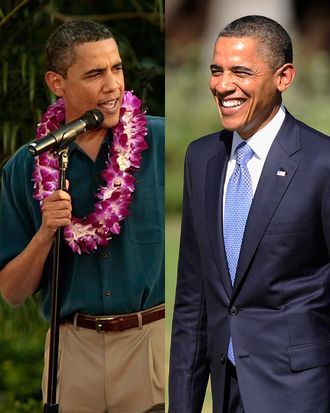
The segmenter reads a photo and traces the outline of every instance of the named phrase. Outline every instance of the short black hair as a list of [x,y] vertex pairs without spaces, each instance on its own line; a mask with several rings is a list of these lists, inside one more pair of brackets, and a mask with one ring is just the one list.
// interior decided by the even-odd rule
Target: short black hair
[[229,24],[219,33],[218,37],[251,37],[257,39],[263,47],[263,52],[266,60],[274,71],[275,70],[285,64],[293,62],[293,51],[291,38],[287,31],[277,22],[267,17],[258,15],[248,15],[235,20]]
[[53,71],[65,77],[66,77],[68,68],[74,63],[76,57],[75,52],[75,47],[84,43],[108,39],[113,37],[112,33],[106,26],[92,21],[84,20],[75,20],[63,24],[54,31],[49,38],[46,44],[46,58],[47,70]]

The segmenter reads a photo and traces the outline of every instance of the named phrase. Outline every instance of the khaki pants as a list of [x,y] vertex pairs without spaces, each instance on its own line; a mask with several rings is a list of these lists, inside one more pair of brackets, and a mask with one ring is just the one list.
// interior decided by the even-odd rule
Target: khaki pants
[[[164,403],[164,382],[165,378],[164,365],[164,319],[140,327],[118,332],[99,333],[88,329],[76,327],[70,324],[65,324],[60,326],[59,359],[57,394],[60,413],[142,413],[157,404]],[[47,399],[49,342],[49,333],[48,331],[45,347],[45,364],[42,387],[45,403]]]

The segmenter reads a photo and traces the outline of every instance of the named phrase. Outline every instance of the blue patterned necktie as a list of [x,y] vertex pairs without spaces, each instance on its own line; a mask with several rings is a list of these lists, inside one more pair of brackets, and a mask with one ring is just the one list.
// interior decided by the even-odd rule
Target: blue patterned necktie
[[[251,177],[247,167],[247,163],[253,155],[253,151],[247,143],[243,142],[236,147],[236,164],[233,172],[229,180],[225,199],[224,218],[224,241],[228,267],[232,286],[234,285],[238,260],[239,256],[244,232],[246,223],[253,196]],[[235,362],[231,336],[228,351],[228,357],[235,366]]]

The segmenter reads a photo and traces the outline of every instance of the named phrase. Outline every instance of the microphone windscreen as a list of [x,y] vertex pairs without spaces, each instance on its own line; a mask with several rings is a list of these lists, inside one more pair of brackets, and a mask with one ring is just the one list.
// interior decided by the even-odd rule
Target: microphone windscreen
[[93,129],[98,127],[103,121],[104,120],[104,116],[102,112],[98,109],[94,109],[87,111],[81,118],[86,124],[86,129]]

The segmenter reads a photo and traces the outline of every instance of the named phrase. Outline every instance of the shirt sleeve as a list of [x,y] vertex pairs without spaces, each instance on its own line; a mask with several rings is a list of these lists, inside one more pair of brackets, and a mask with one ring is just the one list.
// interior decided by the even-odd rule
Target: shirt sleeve
[[0,204],[0,268],[19,254],[28,244],[34,235],[40,225],[40,215],[38,202],[32,198],[33,190],[33,183],[31,179],[32,173],[33,159],[30,159],[26,148],[22,147],[7,164],[3,169]]

